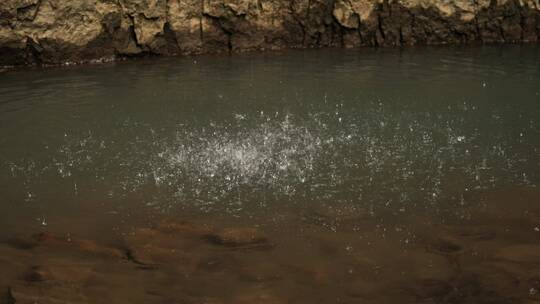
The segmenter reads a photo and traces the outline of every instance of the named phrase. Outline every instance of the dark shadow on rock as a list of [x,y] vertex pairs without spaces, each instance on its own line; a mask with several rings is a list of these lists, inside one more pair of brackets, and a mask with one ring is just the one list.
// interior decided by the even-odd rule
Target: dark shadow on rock
[[39,266],[33,266],[27,271],[23,274],[23,278],[25,282],[32,283],[41,282],[46,281],[48,276],[48,272],[41,267]]
[[412,287],[405,288],[415,295],[418,303],[437,303],[460,304],[506,304],[523,303],[522,299],[514,297],[503,290],[496,290],[485,285],[477,274],[462,274],[448,281],[436,280],[424,280],[414,283]]
[[265,236],[262,235],[257,229],[249,228],[228,228],[203,235],[203,239],[214,245],[235,249],[270,249],[274,247]]
[[16,302],[16,300],[13,295],[11,289],[11,287],[7,287],[3,294],[0,297],[0,304],[15,304]]
[[13,248],[21,250],[33,250],[39,247],[54,247],[63,248],[97,256],[113,258],[125,258],[125,253],[119,248],[98,243],[92,240],[75,238],[70,236],[61,236],[46,232],[42,232],[28,237],[15,237],[9,238],[2,242],[3,243],[8,245]]
[[2,243],[6,244],[13,248],[21,250],[31,250],[38,246],[38,242],[35,240],[31,238],[16,237],[12,237],[3,241]]
[[462,246],[451,240],[443,238],[438,238],[429,244],[429,250],[435,253],[446,254],[450,254],[457,253],[463,250]]
[[126,248],[124,251],[126,260],[137,265],[137,269],[144,270],[154,270],[158,268],[158,264],[148,263],[144,262],[139,259],[133,251],[132,249]]

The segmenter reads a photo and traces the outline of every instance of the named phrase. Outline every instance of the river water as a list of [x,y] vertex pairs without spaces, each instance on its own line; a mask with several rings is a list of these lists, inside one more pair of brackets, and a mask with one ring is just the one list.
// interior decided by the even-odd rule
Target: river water
[[10,71],[0,74],[0,268],[0,303],[39,303],[521,303],[540,303],[540,148],[540,49],[535,46],[287,51],[227,56],[207,56],[130,61],[104,65]]

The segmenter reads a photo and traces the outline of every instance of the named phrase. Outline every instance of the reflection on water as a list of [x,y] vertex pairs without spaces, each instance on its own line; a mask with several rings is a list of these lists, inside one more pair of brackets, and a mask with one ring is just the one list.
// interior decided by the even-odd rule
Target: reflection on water
[[[482,48],[288,52],[226,57],[203,57],[134,62],[106,66],[10,72],[0,80],[0,182],[4,187],[1,200],[0,263],[7,273],[0,286],[11,286],[5,297],[33,301],[96,302],[98,293],[109,302],[226,303],[420,303],[533,303],[540,300],[540,244],[540,191],[540,134],[539,53],[536,47]],[[120,287],[103,295],[103,286],[127,283],[142,290],[132,296]]]

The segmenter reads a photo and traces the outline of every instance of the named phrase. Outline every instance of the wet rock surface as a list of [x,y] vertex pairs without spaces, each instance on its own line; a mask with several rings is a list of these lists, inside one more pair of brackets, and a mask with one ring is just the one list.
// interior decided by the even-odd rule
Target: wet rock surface
[[537,42],[540,34],[540,6],[537,1],[479,1],[463,0],[441,1],[323,0],[267,1],[227,0],[212,1],[202,0],[105,1],[89,0],[64,1],[56,0],[7,0],[0,3],[0,65],[47,64],[86,62],[100,62],[133,56],[190,54],[309,47],[395,46],[425,44],[497,43]]
[[64,247],[69,250],[73,250],[99,256],[115,258],[122,258],[125,254],[121,249],[99,244],[92,240],[71,238],[71,236],[60,236],[47,232],[43,232],[27,237],[11,237],[4,243],[16,249],[23,250],[32,250],[40,247],[51,248],[60,248]]
[[0,297],[0,303],[5,304],[14,304],[16,300],[15,299],[13,296],[12,292],[11,287],[7,287],[3,293]]
[[252,228],[226,228],[221,230],[210,233],[204,235],[204,239],[206,239],[211,244],[234,248],[255,248],[272,247],[267,238],[263,235],[256,229]]
[[[316,220],[311,222],[304,211],[288,226],[270,228],[244,224],[234,225],[230,222],[162,219],[124,231],[112,242],[97,241],[63,233],[43,231],[25,236],[6,238],[0,245],[0,265],[5,271],[0,283],[5,285],[1,303],[221,303],[477,303],[533,303],[540,300],[540,267],[538,260],[540,250],[534,241],[537,233],[533,230],[526,231],[511,218],[497,217],[502,229],[484,224],[492,220],[489,214],[473,224],[428,225],[430,230],[415,216],[387,226],[394,229],[384,229],[362,210],[325,210],[308,213],[338,224],[339,229],[330,229]],[[415,232],[416,238],[411,237],[411,229]]]
[[519,245],[515,245],[502,248],[496,253],[496,257],[505,260],[512,262],[520,263],[533,264],[540,264],[540,244],[521,244]]
[[49,273],[41,267],[39,266],[33,266],[23,275],[23,279],[28,282],[41,282],[47,280],[49,276]]

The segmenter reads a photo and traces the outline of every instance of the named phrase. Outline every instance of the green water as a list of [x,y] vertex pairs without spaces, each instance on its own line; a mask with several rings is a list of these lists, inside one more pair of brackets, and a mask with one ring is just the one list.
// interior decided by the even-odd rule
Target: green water
[[[7,273],[0,283],[24,295],[37,293],[43,302],[54,298],[75,301],[70,295],[80,293],[84,301],[167,303],[529,303],[539,302],[540,278],[540,189],[540,48],[533,46],[508,46],[504,47],[320,50],[131,61],[105,65],[11,71],[0,75],[0,238],[7,240],[44,232],[123,247],[126,237],[165,219],[222,227],[257,227],[272,243],[271,249],[257,250],[216,249],[202,241],[175,246],[175,250],[189,253],[186,264],[201,265],[207,260],[217,267],[174,268],[174,257],[162,258],[160,268],[142,271],[130,264],[90,257],[72,262],[77,253],[44,247],[24,250],[7,241],[0,251],[0,263]],[[20,274],[30,265],[76,272],[80,264],[91,265],[93,277],[71,282],[60,274],[44,281],[28,283]],[[138,286],[139,297],[121,289],[99,294],[107,284]]]

